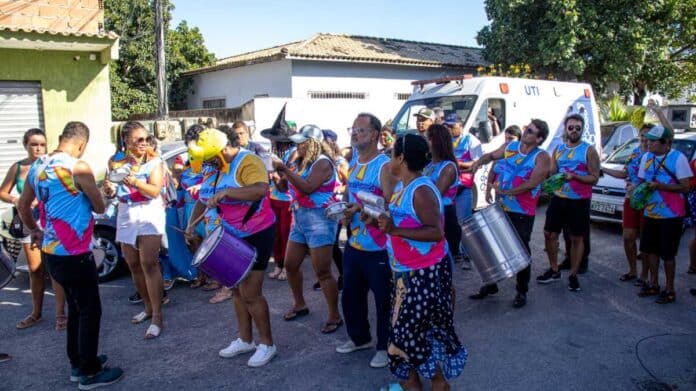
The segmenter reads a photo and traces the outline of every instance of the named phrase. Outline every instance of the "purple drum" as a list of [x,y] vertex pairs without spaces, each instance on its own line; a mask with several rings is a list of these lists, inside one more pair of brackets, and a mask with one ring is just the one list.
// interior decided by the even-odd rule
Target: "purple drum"
[[244,241],[225,231],[222,226],[218,226],[215,230],[208,235],[194,255],[192,264],[223,285],[227,287],[235,287],[244,280],[250,271],[256,259],[256,250]]

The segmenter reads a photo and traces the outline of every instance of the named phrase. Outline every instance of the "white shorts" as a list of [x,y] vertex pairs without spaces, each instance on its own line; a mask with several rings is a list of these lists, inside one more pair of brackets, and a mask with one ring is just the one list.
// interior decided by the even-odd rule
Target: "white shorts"
[[116,242],[127,244],[135,246],[137,241],[137,236],[150,235],[163,235],[165,231],[165,212],[162,200],[159,197],[149,201],[131,204],[123,203],[118,205]]

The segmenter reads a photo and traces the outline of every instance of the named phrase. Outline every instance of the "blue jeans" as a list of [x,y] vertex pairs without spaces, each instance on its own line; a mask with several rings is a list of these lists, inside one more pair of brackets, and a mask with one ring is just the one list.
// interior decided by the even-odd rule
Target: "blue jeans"
[[[461,226],[464,220],[472,215],[472,188],[465,188],[455,199],[456,212],[459,225]],[[467,257],[468,253],[465,248],[461,243],[459,246],[461,257]]]
[[316,208],[293,208],[293,221],[290,229],[289,240],[298,243],[306,245],[311,249],[326,246],[333,246],[336,239],[336,235],[338,227],[338,223],[327,218],[324,213],[324,209]]

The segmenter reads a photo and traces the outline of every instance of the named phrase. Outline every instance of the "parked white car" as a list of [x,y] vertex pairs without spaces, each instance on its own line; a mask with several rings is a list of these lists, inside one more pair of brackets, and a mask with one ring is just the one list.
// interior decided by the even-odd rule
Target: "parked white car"
[[[615,178],[605,174],[602,174],[597,184],[593,187],[593,191],[590,216],[592,221],[601,221],[617,223],[621,223],[624,199],[626,193],[624,180]],[[602,166],[608,168],[618,170],[622,170],[626,163],[631,153],[639,144],[638,138],[634,138],[619,147],[605,159],[602,162]],[[696,149],[696,133],[677,133],[672,147],[684,153],[689,161],[693,160]]]

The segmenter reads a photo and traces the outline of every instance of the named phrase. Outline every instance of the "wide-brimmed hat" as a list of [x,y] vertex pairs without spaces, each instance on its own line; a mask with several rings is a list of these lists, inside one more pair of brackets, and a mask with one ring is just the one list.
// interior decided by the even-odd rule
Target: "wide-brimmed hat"
[[286,104],[285,104],[279,114],[271,128],[265,129],[260,132],[261,136],[268,139],[272,141],[283,142],[289,142],[291,141],[289,137],[295,133],[291,127],[285,119]]

